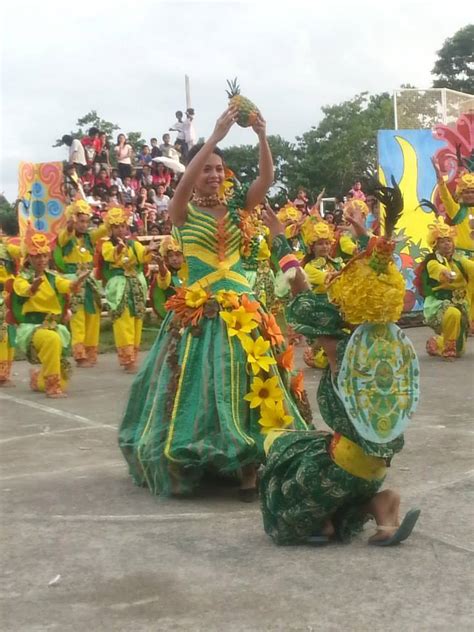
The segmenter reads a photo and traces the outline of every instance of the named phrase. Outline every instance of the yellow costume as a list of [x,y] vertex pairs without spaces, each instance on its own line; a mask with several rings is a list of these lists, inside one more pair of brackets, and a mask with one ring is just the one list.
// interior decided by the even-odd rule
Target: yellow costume
[[[96,364],[100,331],[101,301],[100,289],[96,280],[91,275],[86,281],[82,289],[73,298],[71,302],[72,315],[69,324],[72,337],[72,350],[73,356],[79,366],[91,366]],[[73,280],[78,273],[88,270],[92,270],[95,245],[100,238],[106,235],[106,226],[81,234],[73,230],[64,229],[59,232],[57,246],[55,250],[55,259],[59,269]],[[77,200],[66,208],[66,216],[70,219],[83,215],[89,217],[93,214],[89,204],[83,200]]]
[[[129,370],[135,367],[141,340],[143,321],[146,312],[147,286],[142,267],[152,259],[147,253],[146,249],[140,242],[129,240],[123,246],[111,238],[107,238],[103,241],[101,252],[104,264],[104,276],[106,283],[105,294],[112,318],[114,338],[120,365]],[[127,216],[124,210],[118,207],[114,207],[107,212],[106,223],[108,227],[120,225],[127,222]]]
[[7,322],[6,289],[7,283],[13,281],[16,264],[20,258],[20,247],[6,242],[0,241],[0,386],[11,384],[10,380],[11,370],[14,358],[16,333],[15,326]]
[[470,261],[465,257],[447,257],[438,252],[436,246],[438,239],[450,238],[454,241],[456,234],[456,228],[446,225],[441,219],[431,225],[428,241],[434,252],[427,256],[422,266],[421,281],[421,287],[424,298],[424,314],[426,322],[438,335],[431,337],[427,343],[428,354],[452,358],[460,356],[464,350],[467,334],[469,318],[469,300],[474,284],[474,261]]
[[[65,306],[63,297],[76,289],[75,283],[49,270],[45,270],[39,277],[42,282],[34,287],[35,272],[30,268],[24,268],[14,280],[12,286],[12,307],[20,323],[17,332],[17,345],[27,356],[31,363],[41,364],[41,370],[32,372],[31,385],[34,390],[46,391],[47,396],[54,397],[62,394],[67,385],[67,370],[62,357],[69,345],[70,335],[67,329],[61,322]],[[51,250],[49,240],[45,234],[33,231],[28,225],[24,244],[28,255],[49,254]]]

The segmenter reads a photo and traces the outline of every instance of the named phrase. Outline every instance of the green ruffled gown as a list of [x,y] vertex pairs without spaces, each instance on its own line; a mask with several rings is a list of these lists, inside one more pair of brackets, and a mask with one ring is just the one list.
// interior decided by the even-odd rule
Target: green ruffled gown
[[[330,456],[329,449],[333,434],[328,432],[309,431],[284,433],[274,441],[269,451],[260,486],[261,504],[265,531],[280,545],[300,544],[307,542],[310,537],[319,534],[329,517],[335,528],[337,538],[342,541],[348,541],[361,530],[368,517],[362,508],[381,488],[385,478],[369,480],[352,475],[337,465]],[[343,332],[343,323],[339,312],[331,303],[320,301],[313,292],[309,291],[296,296],[288,308],[289,319],[296,331],[313,340],[319,336],[329,336],[339,339],[337,350],[339,368],[350,336]],[[360,446],[366,454],[389,460],[402,449],[404,442],[403,435],[386,444],[376,444],[363,439],[356,431],[334,389],[330,367],[323,371],[317,395],[318,404],[324,422],[333,430]]]
[[[245,351],[236,336],[231,337],[226,324],[219,314],[219,305],[211,299],[205,306],[203,316],[196,325],[184,326],[177,324],[173,310],[167,313],[155,342],[134,381],[119,433],[119,444],[136,484],[146,486],[155,494],[186,494],[193,491],[206,469],[223,473],[239,471],[245,464],[257,464],[263,460],[263,443],[258,408],[251,409],[244,397],[250,390],[252,375],[248,368]],[[190,205],[186,222],[178,231],[189,271],[187,288],[205,287],[213,298],[219,290],[232,290],[240,296],[244,294],[253,297],[240,259],[241,231],[229,212],[221,220]],[[289,389],[290,377],[285,370],[277,370],[276,365],[270,368],[270,375],[279,375],[286,410],[293,418],[293,427],[305,430],[307,426]],[[261,332],[252,331],[253,339]]]

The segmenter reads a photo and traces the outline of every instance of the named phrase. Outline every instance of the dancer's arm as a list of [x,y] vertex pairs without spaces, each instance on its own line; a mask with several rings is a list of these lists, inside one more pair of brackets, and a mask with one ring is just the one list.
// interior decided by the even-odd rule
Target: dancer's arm
[[273,161],[271,152],[266,135],[266,121],[259,115],[257,120],[253,126],[253,128],[259,139],[259,174],[257,178],[251,185],[247,193],[246,206],[247,210],[252,210],[258,205],[263,203],[269,189],[273,183],[274,179],[274,172]]
[[217,144],[226,136],[236,119],[237,112],[235,108],[229,107],[221,116],[217,121],[213,132],[202,148],[191,161],[187,167],[177,187],[174,195],[169,204],[168,211],[173,224],[177,226],[181,226],[186,222],[187,216],[187,206],[192,194],[196,179],[204,167],[208,158],[213,152]]

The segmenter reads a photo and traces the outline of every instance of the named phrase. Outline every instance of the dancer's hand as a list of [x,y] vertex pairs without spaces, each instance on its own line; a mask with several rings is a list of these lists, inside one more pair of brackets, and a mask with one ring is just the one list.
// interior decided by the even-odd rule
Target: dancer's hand
[[236,122],[238,113],[237,108],[230,106],[218,119],[216,123],[215,128],[212,134],[212,139],[217,143],[224,139],[228,133],[234,123]]
[[30,294],[32,295],[36,293],[39,288],[39,287],[43,281],[43,277],[39,276],[41,277],[35,277],[30,286]]
[[284,228],[282,224],[279,220],[277,216],[271,208],[267,201],[264,209],[262,212],[262,218],[265,224],[269,229],[271,236],[274,237],[281,234],[282,236],[284,233]]
[[265,120],[260,113],[258,113],[257,118],[255,122],[252,126],[252,128],[259,138],[265,138],[266,136],[266,122]]
[[435,158],[436,157],[431,157],[431,161],[437,178],[438,180],[442,180],[442,176],[439,164]]
[[67,220],[66,227],[68,233],[73,233],[75,229],[76,221],[76,215],[74,214]]

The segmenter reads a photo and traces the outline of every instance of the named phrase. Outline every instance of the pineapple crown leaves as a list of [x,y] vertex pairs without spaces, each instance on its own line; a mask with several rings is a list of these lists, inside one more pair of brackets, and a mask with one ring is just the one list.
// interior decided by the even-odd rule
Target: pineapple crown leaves
[[238,83],[237,76],[233,81],[227,80],[227,84],[229,87],[230,91],[226,90],[227,94],[229,98],[230,99],[236,96],[240,95],[240,87]]

